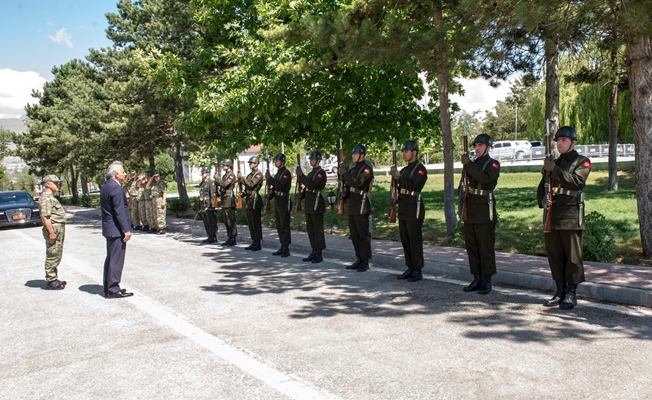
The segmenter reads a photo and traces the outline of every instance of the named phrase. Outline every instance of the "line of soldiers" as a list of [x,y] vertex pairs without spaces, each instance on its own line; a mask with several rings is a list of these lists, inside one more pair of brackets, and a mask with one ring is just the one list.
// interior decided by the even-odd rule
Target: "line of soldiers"
[[[541,208],[552,207],[552,230],[544,234],[549,263],[558,291],[543,305],[571,309],[577,305],[576,288],[584,279],[582,256],[582,232],[584,228],[584,202],[582,192],[591,169],[591,161],[574,150],[577,138],[573,127],[560,127],[554,138],[560,156],[554,161],[545,159],[542,179],[538,189],[538,203]],[[259,192],[263,185],[263,173],[258,169],[259,159],[255,156],[249,159],[250,172],[246,177],[239,173],[234,177],[231,160],[222,161],[224,174],[210,179],[210,169],[203,169],[200,187],[200,210],[208,238],[201,243],[216,243],[217,223],[213,201],[216,193],[221,197],[223,217],[226,225],[228,239],[222,245],[233,246],[236,238],[234,187],[236,183],[242,185],[241,195],[246,198],[246,212],[252,242],[245,250],[261,251],[262,230],[261,211],[274,198],[274,216],[281,246],[273,255],[284,257],[290,256],[289,246],[291,242],[290,219],[291,204],[290,195],[292,175],[285,166],[286,156],[280,152],[273,158],[277,171],[273,177],[268,169],[265,173],[267,194],[261,197]],[[475,160],[465,153],[461,157],[463,168],[459,191],[460,195],[460,212],[464,206],[467,212],[463,214],[465,245],[473,281],[462,290],[486,295],[492,291],[492,277],[497,272],[495,256],[495,230],[497,217],[494,193],[500,173],[500,163],[488,155],[494,143],[488,134],[480,134],[474,140]],[[400,170],[394,165],[390,170],[390,175],[398,190],[398,226],[407,269],[397,277],[413,283],[423,279],[422,270],[424,263],[422,230],[426,212],[421,193],[428,179],[427,168],[418,160],[419,146],[415,140],[407,140],[401,149],[405,167]],[[366,159],[366,146],[357,143],[351,152],[352,162],[348,167],[341,165],[338,169],[342,197],[348,204],[347,211],[350,235],[357,259],[345,268],[362,272],[369,270],[369,261],[372,257],[370,225],[371,205],[370,195],[374,178],[373,167]],[[298,201],[305,200],[306,227],[312,250],[304,262],[318,263],[323,261],[322,251],[326,248],[324,234],[325,201],[321,193],[326,184],[326,172],[319,166],[323,156],[314,150],[309,157],[312,170],[305,174],[298,165],[295,172],[298,180],[305,188]],[[552,204],[544,194],[545,178],[547,173],[554,183]]]
[[133,230],[162,235],[166,233],[166,212],[167,184],[159,172],[139,176],[135,170],[132,169],[124,185],[125,194],[128,201],[128,206]]

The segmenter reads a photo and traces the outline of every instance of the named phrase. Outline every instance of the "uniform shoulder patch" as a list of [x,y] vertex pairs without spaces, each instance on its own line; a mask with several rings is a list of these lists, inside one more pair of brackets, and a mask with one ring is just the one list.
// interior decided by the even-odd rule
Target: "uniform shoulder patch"
[[425,171],[424,169],[420,169],[416,172],[418,172],[418,174],[422,176],[425,175]]
[[317,177],[321,179],[323,176],[320,172],[319,174],[318,172]]
[[497,169],[499,169],[500,166],[499,165],[497,162],[493,162],[492,164],[492,168]]
[[287,174],[283,174],[283,179],[288,179],[289,177],[289,175]]
[[591,164],[592,165],[590,161],[589,160],[585,160],[583,164],[583,166],[587,168],[591,168]]
[[263,176],[259,173],[255,175],[255,178],[258,179],[262,177]]
[[229,182],[230,181],[233,181],[234,180],[234,176],[232,175],[231,175],[227,178]]
[[365,168],[363,171],[363,173],[369,174],[371,172],[369,168]]

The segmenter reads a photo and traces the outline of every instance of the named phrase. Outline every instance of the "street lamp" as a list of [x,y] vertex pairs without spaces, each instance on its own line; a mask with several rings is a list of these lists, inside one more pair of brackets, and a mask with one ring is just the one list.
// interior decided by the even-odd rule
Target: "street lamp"
[[337,196],[331,189],[327,195],[328,202],[332,211],[334,208],[336,201]]

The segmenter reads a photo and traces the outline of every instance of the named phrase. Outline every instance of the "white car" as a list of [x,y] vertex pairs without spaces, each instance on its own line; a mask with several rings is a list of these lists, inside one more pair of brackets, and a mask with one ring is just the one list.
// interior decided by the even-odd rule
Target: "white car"
[[490,152],[491,157],[500,161],[501,159],[522,160],[530,158],[532,151],[532,144],[526,140],[521,141],[517,140],[518,141],[499,141],[495,142]]

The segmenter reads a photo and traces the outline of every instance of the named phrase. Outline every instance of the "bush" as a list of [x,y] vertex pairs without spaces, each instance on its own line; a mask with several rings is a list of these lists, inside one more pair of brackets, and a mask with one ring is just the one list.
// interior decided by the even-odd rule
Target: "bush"
[[176,217],[179,217],[187,211],[190,207],[190,206],[187,202],[183,201],[180,199],[170,199],[166,201],[168,210],[176,215]]
[[583,234],[583,260],[603,262],[609,262],[614,260],[616,256],[615,241],[611,226],[606,221],[605,216],[598,212],[594,211],[585,216],[586,229]]
[[81,206],[88,208],[91,208],[93,204],[91,197],[87,194],[83,194],[80,201],[81,202]]

